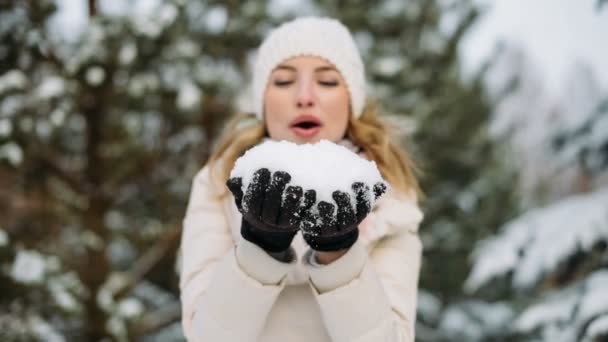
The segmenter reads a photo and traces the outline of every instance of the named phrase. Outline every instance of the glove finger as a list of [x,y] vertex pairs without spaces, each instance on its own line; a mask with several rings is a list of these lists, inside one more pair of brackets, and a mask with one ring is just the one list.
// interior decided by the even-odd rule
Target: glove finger
[[313,212],[312,207],[316,201],[316,190],[307,190],[304,194],[299,206],[298,211],[298,216],[301,217],[300,228],[304,234],[318,234],[315,232],[315,228],[317,225],[317,220],[318,216]]
[[299,186],[288,186],[285,192],[285,198],[279,214],[278,224],[282,226],[297,226],[300,220],[299,214],[298,210],[300,201],[303,195],[303,189]]
[[299,214],[302,215],[306,212],[310,210],[316,201],[316,191],[314,190],[307,190],[304,194],[300,204],[299,210]]
[[340,191],[333,191],[332,196],[337,205],[337,228],[340,229],[351,226],[356,224],[356,219],[354,211],[351,204],[350,197],[347,193]]
[[243,197],[242,184],[242,178],[240,177],[234,177],[227,180],[226,185],[233,195],[235,199],[235,203],[239,211],[243,210],[242,209],[242,201]]
[[262,208],[262,221],[267,223],[276,224],[279,216],[279,212],[282,204],[282,197],[287,183],[291,180],[291,176],[287,173],[282,171],[277,171],[273,174],[265,193]]
[[371,195],[369,186],[367,184],[360,182],[356,182],[352,184],[352,188],[355,194],[356,204],[356,218],[357,222],[361,222],[369,213],[371,209],[370,199],[370,195]]
[[319,230],[336,231],[336,220],[334,217],[335,206],[332,204],[325,201],[321,201],[317,206],[319,213],[320,223],[317,227],[319,231],[318,230],[318,234],[323,233]]
[[261,217],[261,212],[263,204],[264,196],[265,191],[270,181],[270,171],[266,168],[261,168],[255,172],[243,198],[243,209],[248,216],[259,220]]
[[312,212],[312,210],[308,210],[302,214],[302,218],[300,222],[299,227],[302,231],[304,237],[306,238],[311,235],[315,236],[319,234],[319,231],[317,223],[318,215]]
[[383,182],[379,182],[375,184],[374,183],[373,192],[374,190],[375,199],[377,199],[381,196],[386,192],[387,188],[386,184]]

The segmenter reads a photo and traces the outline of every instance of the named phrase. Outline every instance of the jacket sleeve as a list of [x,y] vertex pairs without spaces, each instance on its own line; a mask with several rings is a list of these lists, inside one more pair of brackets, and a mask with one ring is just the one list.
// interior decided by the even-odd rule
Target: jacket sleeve
[[266,318],[284,285],[284,279],[290,264],[277,261],[256,246],[244,240],[234,241],[220,201],[213,197],[215,195],[209,176],[209,170],[206,166],[195,176],[188,206],[184,220],[180,256],[180,285],[182,308],[182,324],[186,338],[190,341],[255,341],[264,326]]
[[422,245],[417,232],[422,214],[414,200],[393,198],[387,198],[374,216],[375,229],[385,230],[390,233],[380,240],[368,253],[359,241],[341,258],[328,265],[314,267],[309,261],[305,260],[309,270],[311,286],[319,304],[326,327],[333,341],[348,341],[365,342],[380,341],[403,342],[414,341],[414,331],[417,291]]

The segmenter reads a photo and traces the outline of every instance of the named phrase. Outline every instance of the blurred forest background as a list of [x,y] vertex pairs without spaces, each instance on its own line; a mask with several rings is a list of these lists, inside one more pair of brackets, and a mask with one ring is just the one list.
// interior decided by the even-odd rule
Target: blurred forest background
[[[417,341],[606,341],[608,334],[608,95],[599,85],[592,70],[584,63],[574,67],[559,97],[542,102],[544,86],[535,73],[537,68],[520,47],[503,44],[473,76],[463,77],[458,47],[474,23],[483,15],[483,8],[468,0],[300,1],[298,9],[279,5],[281,1],[158,0],[148,11],[106,12],[97,0],[89,0],[86,29],[73,40],[64,40],[48,27],[57,7],[53,0],[0,0],[0,341],[100,341],[182,341],[176,261],[183,216],[193,176],[204,163],[228,116],[247,104],[246,88],[252,56],[266,31],[301,12],[340,18],[354,33],[365,60],[369,82],[387,117],[403,131],[401,143],[412,151],[425,173],[421,183],[429,198],[422,204],[426,216],[420,230],[425,248],[418,303]],[[596,12],[607,11],[604,1],[597,1]]]

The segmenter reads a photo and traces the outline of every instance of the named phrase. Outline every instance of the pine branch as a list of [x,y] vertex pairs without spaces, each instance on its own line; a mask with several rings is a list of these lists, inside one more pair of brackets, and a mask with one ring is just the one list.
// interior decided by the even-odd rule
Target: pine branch
[[161,238],[156,245],[146,251],[134,264],[127,276],[128,279],[123,288],[116,292],[115,298],[121,298],[130,292],[145,276],[153,267],[157,265],[178,242],[181,231],[176,223],[168,228],[165,233]]
[[[108,178],[104,185],[108,189],[114,189],[118,188],[122,185],[127,184],[134,183],[144,175],[149,174],[149,171],[159,164],[159,153],[148,153],[137,158],[137,163],[131,163],[114,168],[113,172]],[[162,146],[167,146],[163,142]]]
[[80,194],[86,194],[86,186],[84,182],[75,174],[61,167],[52,157],[42,154],[38,156],[41,163],[44,168],[51,173],[56,177],[65,183],[73,190]]
[[181,307],[180,303],[176,301],[169,306],[159,309],[158,310],[144,315],[141,320],[132,327],[130,335],[130,340],[135,340],[142,336],[158,330],[168,325],[177,321],[181,318]]
[[448,46],[442,58],[444,61],[448,61],[454,58],[458,47],[464,35],[475,21],[479,15],[479,10],[476,8],[471,8],[469,11],[460,23],[450,38],[448,44]]
[[29,160],[31,160],[35,163],[39,163],[45,170],[65,183],[71,188],[71,190],[81,195],[86,195],[90,187],[87,184],[78,174],[66,169],[58,162],[59,158],[56,152],[50,149],[48,145],[33,137],[18,134],[14,136],[14,140],[25,150]]
[[430,80],[426,81],[425,92],[428,96],[432,96],[438,89],[437,84],[440,84],[440,79],[443,74],[440,70],[446,70],[446,68],[440,66],[446,64],[447,64],[456,59],[457,49],[464,35],[475,21],[479,15],[479,11],[475,8],[471,8],[469,11],[459,24],[455,31],[448,40],[447,46],[443,54],[438,58],[436,62],[439,66],[432,69]]

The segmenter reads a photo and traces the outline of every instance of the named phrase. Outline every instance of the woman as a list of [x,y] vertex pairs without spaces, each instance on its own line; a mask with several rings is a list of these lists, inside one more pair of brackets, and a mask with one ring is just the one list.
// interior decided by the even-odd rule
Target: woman
[[[340,22],[329,18],[305,17],[283,24],[270,33],[259,48],[254,70],[252,91],[257,123],[248,126],[243,115],[233,121],[208,163],[195,177],[183,228],[180,283],[185,336],[192,341],[413,341],[417,287],[422,247],[417,233],[422,214],[417,205],[418,186],[412,171],[413,166],[406,153],[390,142],[387,127],[378,120],[373,104],[365,105],[365,80],[363,63],[350,33]],[[371,213],[358,211],[356,220],[342,233],[315,239],[302,224],[273,225],[264,223],[259,214],[243,211],[243,202],[262,195],[253,193],[243,196],[238,179],[228,179],[235,160],[247,150],[266,139],[311,143],[326,139],[345,146],[365,158],[375,161],[384,178],[390,185],[389,190],[377,200]],[[283,192],[289,175],[257,171],[260,193]],[[270,191],[270,177],[283,186]],[[303,202],[303,189],[289,189]],[[273,204],[285,208],[287,199]]]

